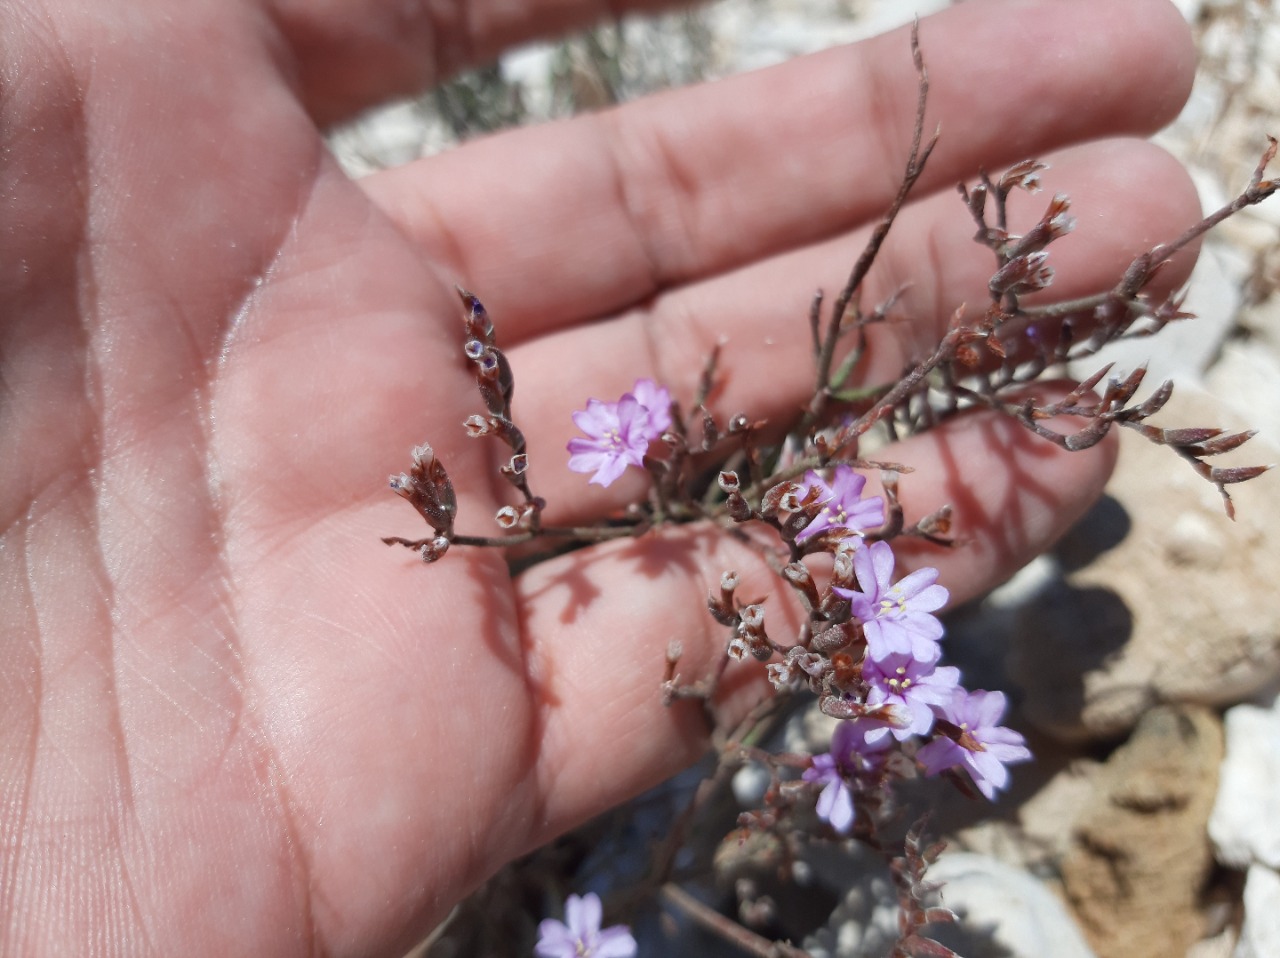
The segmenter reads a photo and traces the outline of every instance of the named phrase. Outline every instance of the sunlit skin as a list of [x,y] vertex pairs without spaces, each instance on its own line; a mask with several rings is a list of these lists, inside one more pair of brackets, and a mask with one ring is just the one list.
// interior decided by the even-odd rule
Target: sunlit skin
[[[707,747],[700,708],[663,709],[658,692],[668,642],[683,642],[682,673],[701,676],[724,651],[725,634],[705,613],[707,587],[733,568],[750,596],[777,588],[756,553],[693,525],[571,553],[512,577],[498,551],[457,546],[431,567],[379,537],[430,533],[387,483],[428,440],[457,487],[459,533],[488,536],[511,488],[496,472],[510,451],[461,427],[478,411],[455,283],[483,297],[515,376],[514,411],[528,440],[530,482],[555,524],[590,522],[622,507],[645,487],[638,468],[603,490],[565,467],[574,410],[652,377],[687,408],[709,349],[723,339],[715,414],[784,421],[807,407],[814,378],[804,317],[815,287],[836,288],[899,183],[917,91],[906,32],[557,125],[522,129],[352,183],[325,151],[322,129],[365,106],[434,82],[507,46],[603,15],[599,0],[183,0],[10,0],[0,38],[0,242],[0,504],[0,954],[401,956],[499,865],[680,769]],[[1054,296],[1080,296],[1112,285],[1132,256],[1199,218],[1186,171],[1140,138],[1174,118],[1191,86],[1194,52],[1184,21],[1166,0],[973,0],[920,23],[941,142],[866,284],[868,304],[911,282],[849,386],[882,383],[935,341],[959,303],[983,303],[992,267],[953,185],[1033,155],[1049,159],[1045,189],[1070,194],[1080,226],[1053,246]],[[961,550],[900,549],[898,573],[933,564],[957,602],[1000,582],[1050,543],[1098,496],[1115,456],[1112,442],[1069,455],[1005,420],[970,415],[883,452],[915,469],[900,488],[909,523],[950,502]],[[716,703],[722,717],[740,713],[766,683],[758,667]],[[1025,197],[1014,210],[1015,229],[1043,213],[1043,198]],[[1188,273],[1185,257],[1158,277],[1167,290]],[[789,613],[778,603],[769,621],[783,634]]]

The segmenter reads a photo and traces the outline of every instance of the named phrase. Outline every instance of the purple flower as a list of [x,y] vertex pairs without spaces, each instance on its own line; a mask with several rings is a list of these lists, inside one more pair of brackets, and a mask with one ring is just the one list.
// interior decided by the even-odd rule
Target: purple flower
[[670,413],[671,397],[668,390],[649,379],[638,379],[631,392],[638,402],[647,409],[652,433],[650,439],[656,439],[671,427],[672,421]]
[[625,393],[616,403],[606,403],[596,399],[589,399],[585,410],[573,412],[573,421],[589,438],[574,437],[567,446],[570,453],[569,468],[577,472],[595,472],[589,481],[607,487],[619,477],[628,465],[643,467],[644,456],[651,441],[659,437],[671,424],[669,392],[651,380],[644,379],[636,381],[634,393]]
[[997,791],[1007,786],[1010,777],[1006,765],[1028,760],[1032,757],[1021,734],[1009,728],[997,725],[1006,708],[1006,699],[1003,693],[996,691],[967,691],[958,687],[938,710],[938,715],[962,730],[961,743],[944,736],[938,736],[919,750],[917,758],[929,776],[960,765],[964,768],[985,797],[993,801]]
[[868,742],[874,742],[891,734],[899,740],[928,733],[934,724],[934,706],[942,707],[949,702],[960,678],[959,669],[954,667],[938,667],[903,653],[891,653],[879,661],[868,658],[863,665],[863,677],[870,685],[866,703],[871,706],[890,705],[902,716],[903,725],[878,730],[867,735]]
[[890,585],[895,559],[887,542],[876,542],[864,549],[858,549],[853,556],[854,571],[863,592],[834,587],[836,593],[850,600],[852,614],[863,626],[870,658],[879,661],[894,653],[905,654],[926,663],[935,663],[941,655],[938,643],[943,633],[942,624],[931,613],[947,603],[949,592],[935,583],[939,573],[936,569],[926,567],[909,574],[894,585]]
[[595,399],[588,400],[587,409],[573,413],[574,422],[589,438],[573,438],[567,445],[570,453],[569,468],[574,471],[595,473],[589,481],[606,487],[616,480],[629,464],[641,468],[648,445],[650,426],[648,412],[631,394],[626,394],[616,403],[605,403]]
[[549,918],[539,923],[539,939],[535,946],[535,953],[542,958],[634,958],[638,946],[626,925],[617,925],[601,930],[602,906],[599,897],[592,892],[581,897],[574,895],[568,896],[565,906],[566,923]]
[[855,818],[853,795],[846,777],[875,768],[880,757],[876,754],[889,744],[874,744],[868,741],[870,735],[883,727],[880,723],[865,719],[852,719],[839,722],[833,735],[829,753],[813,756],[811,767],[802,773],[804,781],[825,786],[819,796],[815,810],[820,819],[828,822],[838,834],[847,834]]
[[811,768],[805,770],[802,776],[805,781],[825,785],[816,803],[816,814],[823,820],[828,822],[838,834],[847,834],[853,823],[855,816],[852,794],[842,775],[835,758],[830,754],[813,755]]
[[830,486],[817,472],[808,471],[796,497],[802,500],[813,490],[818,490],[817,504],[821,507],[817,515],[795,538],[799,542],[832,529],[842,529],[857,533],[883,525],[885,521],[885,503],[882,497],[860,498],[867,479],[846,464],[839,464],[835,468]]

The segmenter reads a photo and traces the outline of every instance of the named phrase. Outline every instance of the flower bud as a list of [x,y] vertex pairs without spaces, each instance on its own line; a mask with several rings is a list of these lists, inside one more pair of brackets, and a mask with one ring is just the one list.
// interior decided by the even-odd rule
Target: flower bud
[[854,700],[846,699],[841,695],[828,695],[819,697],[819,708],[822,713],[831,717],[842,719],[851,719],[860,717],[866,713],[866,706]]
[[474,438],[478,438],[491,434],[494,429],[494,420],[478,415],[471,415],[463,423],[469,437]]
[[744,522],[752,518],[753,514],[750,505],[742,495],[736,491],[730,493],[726,502],[728,514],[735,522]]
[[478,370],[481,376],[489,380],[495,380],[499,377],[500,371],[500,364],[496,355],[490,350],[485,353],[477,362]]
[[430,466],[436,459],[433,449],[429,444],[424,442],[412,450],[412,458],[415,464],[425,468]]
[[518,514],[518,520],[517,525],[519,529],[527,531],[533,529],[537,523],[541,508],[536,502],[524,502],[516,507]]
[[436,561],[442,557],[449,548],[450,540],[443,536],[437,536],[429,542],[424,543],[419,551],[423,561],[429,563]]
[[810,572],[803,562],[797,560],[787,564],[781,571],[783,578],[795,587],[801,594],[808,608],[812,609],[819,604],[820,598],[817,586]]
[[828,662],[823,656],[812,652],[804,652],[794,657],[794,664],[806,674],[815,678],[820,678],[828,668]]
[[815,649],[829,653],[850,644],[850,637],[843,624],[826,628],[815,635],[812,644]]
[[770,663],[766,669],[767,678],[776,690],[781,691],[794,682],[794,672],[788,664],[780,663]]
[[999,185],[1000,190],[1006,193],[1014,188],[1020,188],[1032,193],[1039,191],[1041,187],[1039,172],[1048,168],[1046,164],[1033,160],[1024,160],[1011,168],[1000,178]]
[[1068,213],[1069,205],[1069,198],[1064,194],[1060,193],[1055,195],[1047,215],[1047,222],[1051,239],[1056,239],[1074,230],[1076,226],[1076,218]]
[[467,331],[474,335],[487,341],[491,342],[493,338],[494,328],[485,308],[481,302],[472,294],[457,287],[460,296],[470,312],[466,320]]
[[775,517],[780,508],[788,511],[795,511],[782,505],[782,500],[786,498],[799,488],[798,484],[787,481],[774,486],[766,491],[761,501],[761,515],[767,518]]
[[812,575],[803,562],[798,561],[794,561],[783,567],[782,572],[783,577],[793,584],[803,586],[813,585]]
[[989,289],[993,296],[998,297],[1009,291],[1018,293],[1039,290],[1049,286],[1054,275],[1054,269],[1047,264],[1048,251],[1041,250],[1013,258],[998,270],[989,280]]
[[[841,588],[848,588],[852,585],[855,575],[852,556],[853,550],[843,548],[846,542],[851,541],[846,539],[841,542],[835,555],[832,568],[832,585]],[[862,541],[855,537],[852,541]]]

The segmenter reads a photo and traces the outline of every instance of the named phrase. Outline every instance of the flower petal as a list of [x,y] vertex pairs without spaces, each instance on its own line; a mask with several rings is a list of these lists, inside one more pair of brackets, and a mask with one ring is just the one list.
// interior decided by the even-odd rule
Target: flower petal
[[845,834],[853,824],[855,812],[851,794],[843,781],[837,780],[828,784],[819,797],[815,810],[820,818],[828,822],[839,834]]
[[651,428],[654,432],[654,438],[671,428],[672,422],[670,414],[671,398],[669,391],[650,379],[638,379],[633,387],[632,394],[640,404],[648,410]]
[[588,482],[593,483],[606,487],[616,481],[626,469],[627,463],[623,457],[619,456],[609,457],[601,463],[597,471]]
[[610,927],[601,931],[597,940],[597,945],[591,954],[592,958],[634,958],[638,948],[636,941],[626,926],[619,925]]
[[598,932],[602,916],[602,906],[599,896],[594,893],[589,893],[584,896],[570,895],[566,901],[566,922],[574,936],[581,939]]
[[855,500],[859,498],[866,483],[866,477],[855,471],[848,465],[842,464],[836,466],[830,488],[837,499],[849,510]]
[[939,735],[919,749],[916,756],[917,761],[923,766],[925,774],[931,776],[954,767],[962,761],[962,755],[969,754],[949,739]]
[[576,950],[575,938],[565,924],[553,919],[545,919],[538,924],[539,939],[535,945],[535,954],[542,958],[575,958]]
[[618,415],[617,404],[602,402],[596,399],[589,399],[585,410],[576,411],[572,413],[573,422],[585,433],[594,438],[598,438],[618,426]]

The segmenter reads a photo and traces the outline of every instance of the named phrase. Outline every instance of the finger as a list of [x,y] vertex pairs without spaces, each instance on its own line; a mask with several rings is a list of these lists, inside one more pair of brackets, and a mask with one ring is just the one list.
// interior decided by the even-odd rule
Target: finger
[[289,68],[308,108],[321,124],[330,124],[387,98],[420,91],[467,67],[491,61],[508,46],[619,15],[626,9],[644,9],[663,5],[655,0],[530,0],[518,4],[496,0],[457,0],[441,3],[406,3],[393,0],[347,0],[318,4],[310,0],[272,0],[270,14],[288,45]]
[[[914,120],[917,85],[906,32],[897,33],[713,84],[654,97],[605,114],[508,133],[362,181],[369,193],[443,270],[484,297],[510,343],[635,304],[663,289],[843,232],[881,214],[898,187]],[[1174,117],[1189,89],[1195,55],[1183,20],[1165,0],[1116,4],[1102,0],[1069,4],[994,1],[956,6],[922,22],[919,34],[932,85],[927,130],[940,121],[943,135],[918,190],[945,189],[973,174],[1085,139],[1153,130]]]
[[[545,712],[537,772],[545,806],[532,843],[537,843],[664,778],[701,754],[705,729],[694,709],[663,709],[658,692],[667,644],[678,639],[686,650],[678,668],[686,682],[701,678],[724,651],[725,633],[706,613],[706,595],[725,569],[744,576],[743,592],[773,592],[765,607],[771,634],[783,642],[796,621],[787,618],[780,583],[762,570],[759,556],[725,536],[688,527],[563,557],[530,570],[518,582],[533,678]],[[1008,420],[977,413],[953,421],[936,432],[895,445],[890,455],[918,468],[903,480],[904,506],[918,516],[948,501],[955,507],[955,533],[961,545],[950,551],[895,541],[900,576],[925,564],[938,568],[955,606],[1002,580],[1057,538],[1098,495],[1114,461],[1114,444],[1108,442],[1082,453],[1067,453]],[[762,690],[760,665],[750,665],[746,682],[739,676],[735,701],[720,707],[740,716],[746,699]]]
[[[643,376],[663,382],[687,409],[705,359],[717,340],[723,339],[718,378],[722,385],[711,405],[722,423],[739,412],[779,424],[792,422],[812,395],[814,366],[805,313],[814,286],[837,287],[868,231],[777,256],[751,267],[680,287],[612,320],[539,338],[510,351],[519,391],[514,411],[526,426],[535,487],[550,503],[548,518],[557,523],[618,508],[642,493],[648,478],[634,469],[606,490],[584,484],[587,477],[567,471],[565,445],[577,432],[569,414],[592,397],[613,401]],[[1044,194],[1014,196],[1010,224],[1015,231],[1040,218],[1051,192],[1068,192],[1079,221],[1078,229],[1051,246],[1050,262],[1056,267],[1053,298],[1070,299],[1113,287],[1135,255],[1179,233],[1199,216],[1198,198],[1184,168],[1165,152],[1143,141],[1127,140],[1088,144],[1050,158]],[[958,196],[943,192],[905,209],[869,274],[864,305],[868,309],[909,283],[886,324],[869,327],[867,358],[855,370],[853,385],[885,384],[930,353],[958,307],[970,303],[969,317],[977,317],[990,297],[986,287],[995,263],[990,251],[973,242],[974,225]],[[1165,292],[1182,284],[1192,265],[1189,256],[1176,259],[1159,279]]]

